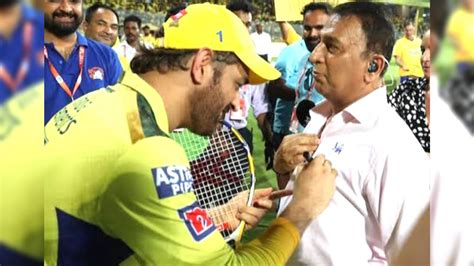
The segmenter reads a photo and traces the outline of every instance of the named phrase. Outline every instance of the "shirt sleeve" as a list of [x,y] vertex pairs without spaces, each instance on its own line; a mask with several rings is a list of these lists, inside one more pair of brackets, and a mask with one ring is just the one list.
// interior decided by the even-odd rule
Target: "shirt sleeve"
[[387,147],[388,152],[385,156],[381,155],[377,160],[372,171],[365,184],[364,191],[371,214],[371,228],[378,228],[378,232],[369,232],[369,234],[380,234],[381,243],[369,243],[375,250],[379,246],[384,249],[390,264],[398,260],[404,252],[404,248],[409,244],[416,247],[421,251],[429,253],[429,227],[423,226],[429,206],[430,190],[430,172],[428,156],[423,151],[415,138],[408,134],[396,137],[406,138],[410,145],[404,145],[404,151],[394,143]]
[[289,72],[288,65],[289,65],[287,61],[288,61],[291,56],[291,49],[287,49],[289,48],[288,46],[283,49],[278,57],[276,64],[275,62],[275,67],[281,74],[281,79],[286,80],[288,79]]
[[394,58],[395,56],[399,57],[401,56],[401,52],[402,48],[401,45],[401,41],[400,39],[396,41],[393,49],[393,54]]
[[120,61],[116,52],[110,49],[109,53],[110,55],[109,68],[107,73],[109,74],[108,77],[108,84],[106,85],[112,85],[116,84],[119,80],[122,74],[123,70]]
[[264,83],[265,84],[254,85],[250,85],[253,86],[252,96],[252,101],[251,101],[253,109],[254,116],[257,117],[261,114],[264,113],[268,112],[268,100],[266,96],[265,89],[266,84]]
[[119,160],[110,183],[102,197],[99,206],[101,215],[100,222],[101,226],[106,233],[123,241],[135,254],[127,259],[127,262],[134,261],[144,265],[173,265],[177,264],[216,265],[283,265],[294,250],[299,240],[298,230],[290,223],[282,218],[275,220],[263,236],[234,250],[230,248],[205,212],[196,201],[195,195],[190,191],[192,184],[188,163],[184,152],[180,146],[167,137],[152,137],[137,142],[132,149]]

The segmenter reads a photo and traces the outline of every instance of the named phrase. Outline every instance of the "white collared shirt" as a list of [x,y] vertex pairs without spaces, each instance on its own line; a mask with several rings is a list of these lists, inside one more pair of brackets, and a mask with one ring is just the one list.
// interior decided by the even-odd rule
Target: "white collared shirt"
[[[311,120],[304,132],[318,134],[322,127],[321,143],[315,154],[324,154],[338,172],[336,183],[337,190],[327,209],[311,223],[304,233],[298,248],[288,262],[289,265],[385,265],[399,257],[405,244],[429,203],[429,159],[406,124],[387,103],[386,88],[382,87],[363,97],[335,115],[331,115],[331,110],[328,102],[324,101],[311,110]],[[279,213],[287,206],[291,198],[287,197],[281,201]],[[417,243],[428,251],[429,243]],[[288,188],[293,187],[293,182],[289,181]],[[424,236],[428,234],[428,228],[425,228]]]
[[[225,117],[225,121],[231,124],[234,128],[239,129],[245,128],[247,126],[247,122],[250,109],[252,106],[253,114],[256,119],[260,114],[268,112],[268,100],[265,93],[265,89],[266,83],[256,85],[246,84],[239,88],[240,98],[240,108],[237,112],[230,111],[226,113]],[[238,114],[234,113],[238,112]]]
[[[129,62],[134,58],[137,53],[137,49],[129,45],[126,40],[124,40],[118,44],[118,46],[113,48],[116,53],[120,56],[122,56],[126,58]],[[140,41],[140,45],[141,45],[148,49],[152,49],[153,47],[152,45],[146,42]]]

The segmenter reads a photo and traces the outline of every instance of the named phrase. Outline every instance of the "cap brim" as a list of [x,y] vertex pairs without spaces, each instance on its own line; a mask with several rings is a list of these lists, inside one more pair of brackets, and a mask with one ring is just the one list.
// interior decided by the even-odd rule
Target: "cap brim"
[[259,56],[253,51],[247,51],[240,53],[236,53],[239,58],[250,70],[249,75],[249,84],[259,84],[264,83],[268,81],[278,79],[281,75],[281,73],[265,60]]

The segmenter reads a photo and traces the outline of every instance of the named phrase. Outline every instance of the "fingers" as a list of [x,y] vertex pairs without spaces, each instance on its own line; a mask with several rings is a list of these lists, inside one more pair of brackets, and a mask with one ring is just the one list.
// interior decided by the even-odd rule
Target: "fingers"
[[258,200],[258,199],[267,197],[272,193],[273,189],[274,188],[269,187],[268,188],[256,189],[255,188],[254,195],[254,200]]
[[246,229],[249,229],[255,227],[267,211],[266,209],[256,208],[254,207],[244,206],[240,208],[239,209],[237,215],[236,213],[236,218],[245,222],[246,224]]
[[274,163],[274,168],[277,172],[282,173],[290,172],[299,164],[305,161],[304,152],[308,152],[312,153],[317,147],[320,143],[320,139],[316,135],[312,134],[296,134],[290,135],[284,138],[281,145],[275,154]]

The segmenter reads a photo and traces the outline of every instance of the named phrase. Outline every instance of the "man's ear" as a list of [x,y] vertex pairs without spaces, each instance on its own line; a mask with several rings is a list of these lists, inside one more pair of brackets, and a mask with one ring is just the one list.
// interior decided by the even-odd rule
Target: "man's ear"
[[375,57],[374,55],[374,57],[368,64],[366,72],[364,75],[364,82],[369,83],[373,82],[374,80],[378,79],[382,76],[381,73],[383,71],[385,64],[384,59],[379,56]]
[[84,33],[87,31],[88,23],[85,19],[84,21],[83,21],[81,26]]
[[193,82],[199,85],[206,82],[208,76],[212,75],[213,51],[208,48],[200,48],[196,53],[193,59],[191,67],[191,75]]

